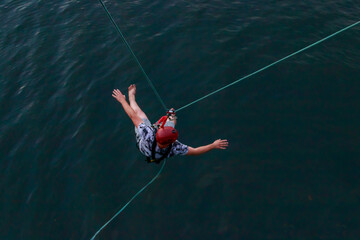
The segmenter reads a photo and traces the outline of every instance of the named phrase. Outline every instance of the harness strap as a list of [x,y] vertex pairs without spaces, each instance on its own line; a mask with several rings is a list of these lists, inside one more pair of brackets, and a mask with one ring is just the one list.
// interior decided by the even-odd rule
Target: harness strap
[[158,164],[169,155],[170,152],[172,147],[172,144],[169,145],[166,152],[158,159],[157,160],[155,156],[156,152],[156,146],[157,144],[156,139],[156,135],[157,129],[155,129],[154,134],[154,140],[152,146],[151,158],[149,157],[148,156],[146,162],[150,163],[154,162]]

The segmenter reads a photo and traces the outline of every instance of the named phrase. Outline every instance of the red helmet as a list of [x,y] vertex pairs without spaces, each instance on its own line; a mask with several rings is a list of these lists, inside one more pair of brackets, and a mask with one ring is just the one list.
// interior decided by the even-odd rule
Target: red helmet
[[156,141],[161,144],[166,145],[166,144],[170,144],[176,141],[178,137],[178,133],[176,129],[172,127],[168,126],[166,126],[159,129],[156,134]]

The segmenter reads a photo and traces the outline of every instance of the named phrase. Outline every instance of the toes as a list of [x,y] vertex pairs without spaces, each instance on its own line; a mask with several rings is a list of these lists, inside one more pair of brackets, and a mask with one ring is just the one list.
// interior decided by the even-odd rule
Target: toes
[[136,88],[135,84],[131,84],[128,89],[129,93],[131,94],[135,94],[136,92]]

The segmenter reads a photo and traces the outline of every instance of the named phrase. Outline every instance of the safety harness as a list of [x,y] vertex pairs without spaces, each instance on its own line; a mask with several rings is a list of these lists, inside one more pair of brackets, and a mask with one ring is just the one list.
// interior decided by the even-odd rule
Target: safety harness
[[152,127],[154,130],[154,140],[152,146],[151,154],[151,158],[149,157],[148,156],[146,160],[148,163],[152,163],[154,162],[158,164],[169,155],[170,152],[173,144],[171,144],[167,147],[166,152],[159,158],[157,160],[155,156],[156,152],[156,144],[157,146],[156,136],[157,130],[163,127],[164,127],[165,124],[169,116],[173,116],[175,115],[175,111],[171,109],[168,112],[167,110],[167,115],[160,118]]
[[166,152],[159,158],[157,160],[155,156],[156,152],[156,144],[157,146],[156,135],[157,130],[158,129],[154,128],[155,129],[154,134],[154,140],[152,145],[151,158],[149,157],[148,156],[146,162],[150,163],[154,162],[158,164],[169,155],[170,152],[172,147],[172,144],[171,144],[168,146]]

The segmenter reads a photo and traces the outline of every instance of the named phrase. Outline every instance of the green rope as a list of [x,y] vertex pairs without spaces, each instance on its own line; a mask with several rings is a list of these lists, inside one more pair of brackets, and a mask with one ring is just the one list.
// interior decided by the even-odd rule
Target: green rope
[[155,177],[141,189],[121,208],[113,217],[109,220],[95,233],[91,239],[92,240],[94,240],[97,235],[115,218],[130,204],[133,200],[134,199],[144,190],[159,176],[163,169],[165,165],[166,161],[166,159],[165,159],[163,164],[161,168]]
[[[310,48],[338,34],[342,32],[359,24],[359,21],[355,23],[326,37],[312,44],[289,55],[250,74],[231,83],[198,99],[176,110],[179,111],[208,97],[229,87],[241,81],[269,68],[274,65]],[[99,0],[101,4],[106,12],[109,18],[114,25],[120,35],[139,66],[149,84],[158,98],[165,110],[167,110],[167,108],[145,71],[137,58],[130,47],[122,33],[109,12],[103,2]],[[155,177],[149,182],[132,197],[119,211],[98,230],[90,240],[94,240],[97,235],[115,218],[144,190],[159,176],[163,169],[166,163],[166,159],[161,168]]]
[[360,22],[360,21],[357,22],[336,32],[312,44],[293,53],[281,59],[262,68],[256,71],[237,80],[223,87],[204,96],[190,103],[183,106],[184,107],[179,108],[176,110],[177,112],[190,106],[208,97],[225,89],[241,81],[254,75],[271,67],[291,57],[308,49],[332,37],[355,26],[359,24]]
[[[158,98],[165,110],[167,110],[166,106],[162,100],[156,89],[147,75],[142,66],[133,52],[119,28],[110,14],[106,7],[102,1],[103,0],[99,0],[111,21],[114,25],[120,35],[125,43],[128,49],[131,53],[139,66],[144,75],[155,94]],[[127,207],[130,203],[156,179],[157,179],[160,174],[162,171],[166,163],[166,158],[163,163],[163,164],[158,172],[154,178],[150,181],[133,196],[116,214],[109,220],[95,233],[91,239],[92,240],[94,240],[99,233],[113,220]]]
[[99,0],[104,9],[108,16],[110,20],[113,24],[130,52],[134,58],[141,70],[149,84],[152,89],[160,102],[166,112],[168,109],[160,96],[152,82],[144,70],[138,59],[132,50],[130,46],[126,40],[120,29],[115,22],[110,13],[103,2],[101,1],[103,0]]

